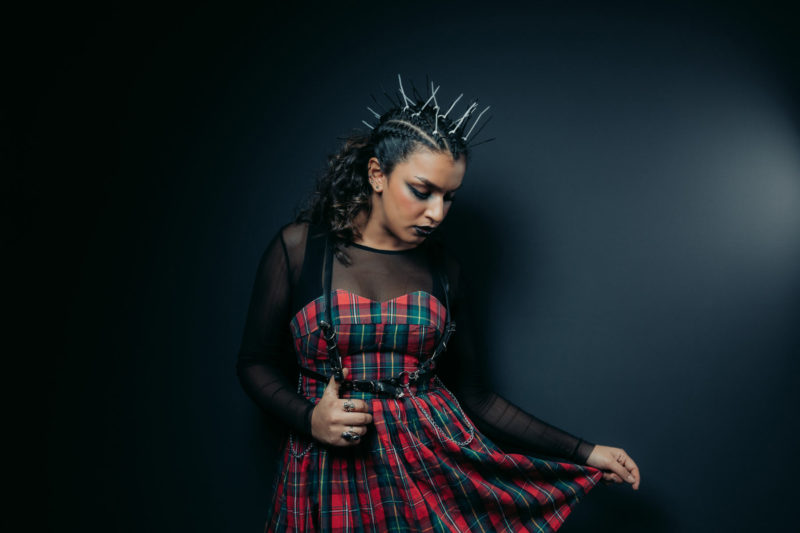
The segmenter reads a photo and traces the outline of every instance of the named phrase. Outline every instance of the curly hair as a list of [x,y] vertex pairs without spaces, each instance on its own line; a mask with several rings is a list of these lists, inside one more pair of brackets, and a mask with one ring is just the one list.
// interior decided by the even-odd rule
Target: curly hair
[[295,217],[295,222],[308,222],[324,225],[330,232],[336,257],[346,265],[351,262],[344,249],[345,243],[362,237],[355,223],[356,216],[364,209],[369,216],[371,210],[371,190],[367,175],[367,161],[376,156],[383,174],[389,175],[398,163],[406,161],[411,154],[419,150],[428,150],[440,153],[448,153],[456,160],[463,156],[468,165],[470,152],[460,130],[464,127],[453,128],[455,121],[437,114],[438,108],[429,107],[423,108],[424,103],[418,99],[416,107],[422,111],[411,113],[397,105],[382,114],[371,132],[367,133],[357,132],[345,138],[337,153],[327,155],[327,167],[317,179],[315,189]]

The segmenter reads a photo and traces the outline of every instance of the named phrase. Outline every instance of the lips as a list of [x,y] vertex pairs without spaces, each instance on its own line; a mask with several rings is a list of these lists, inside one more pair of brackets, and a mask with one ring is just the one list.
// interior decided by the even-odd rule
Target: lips
[[413,226],[417,234],[423,236],[427,236],[431,234],[434,229],[433,227],[427,226]]

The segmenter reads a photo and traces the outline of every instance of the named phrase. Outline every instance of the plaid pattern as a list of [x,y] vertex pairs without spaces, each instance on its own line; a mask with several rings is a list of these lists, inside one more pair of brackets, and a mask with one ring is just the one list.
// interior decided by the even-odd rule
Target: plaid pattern
[[[472,425],[449,390],[436,378],[415,390],[415,396],[394,399],[353,391],[343,396],[363,398],[370,404],[374,422],[358,445],[351,447],[326,446],[304,436],[295,436],[293,450],[287,439],[273,484],[273,500],[269,510],[265,531],[372,531],[389,532],[556,531],[576,504],[600,479],[603,472],[592,467],[504,452]],[[446,324],[445,306],[437,299],[425,291],[412,292],[382,303],[339,289],[332,292],[331,310],[344,366],[351,369],[353,379],[382,379],[417,368],[419,361],[430,356]],[[326,345],[316,320],[324,300],[322,296],[309,303],[293,317],[290,326],[300,364],[330,376]],[[326,384],[301,376],[301,392],[316,404]]]

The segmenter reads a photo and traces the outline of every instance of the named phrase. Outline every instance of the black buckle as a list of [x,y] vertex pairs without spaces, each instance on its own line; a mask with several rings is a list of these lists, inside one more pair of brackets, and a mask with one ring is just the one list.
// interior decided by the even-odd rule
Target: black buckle
[[396,398],[400,398],[404,396],[404,392],[403,388],[386,381],[381,380],[379,381],[373,382],[375,386],[375,392],[387,394]]
[[322,319],[319,323],[321,328],[323,332],[323,337],[326,341],[327,346],[329,351],[336,348],[336,334],[335,329],[327,322]]
[[387,380],[346,380],[341,383],[340,390],[345,391],[349,391],[366,392],[391,396],[399,399],[405,395],[403,388]]
[[323,333],[323,337],[326,341],[326,346],[329,356],[330,363],[332,367],[334,378],[337,383],[342,383],[344,379],[341,363],[339,359],[338,348],[336,340],[336,333],[331,324],[324,320],[320,320],[319,323]]

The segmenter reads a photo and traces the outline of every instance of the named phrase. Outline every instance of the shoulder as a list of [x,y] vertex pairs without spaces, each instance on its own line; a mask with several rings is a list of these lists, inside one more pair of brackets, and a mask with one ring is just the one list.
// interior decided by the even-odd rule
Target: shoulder
[[317,240],[325,237],[328,233],[327,227],[321,224],[304,221],[295,221],[287,224],[282,227],[279,232],[281,237],[285,243],[287,247],[303,247],[308,239]]
[[327,231],[323,226],[305,221],[294,221],[282,226],[277,235],[282,244],[287,261],[293,274],[292,279],[298,281],[304,264],[308,260],[314,261],[321,255]]
[[310,225],[306,222],[292,222],[283,226],[278,233],[288,253],[297,252],[304,249]]

